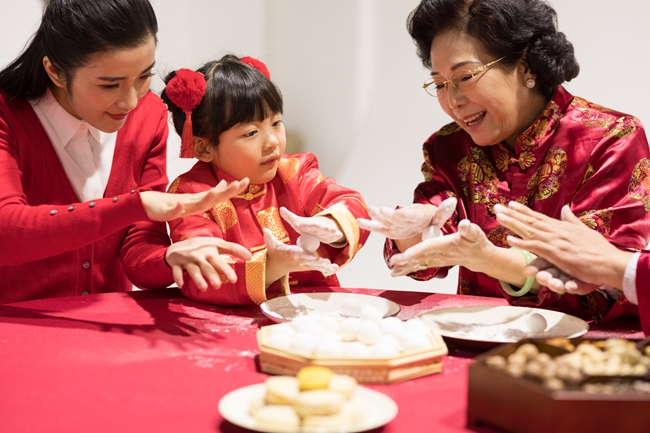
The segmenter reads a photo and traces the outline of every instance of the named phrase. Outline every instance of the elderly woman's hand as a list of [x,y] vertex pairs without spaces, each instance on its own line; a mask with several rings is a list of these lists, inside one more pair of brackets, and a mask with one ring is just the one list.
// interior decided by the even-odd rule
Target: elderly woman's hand
[[534,276],[539,284],[546,287],[559,294],[566,294],[585,295],[593,291],[598,289],[598,285],[591,284],[583,282],[564,272],[547,260],[541,257],[536,257],[524,270],[524,275],[528,277]]
[[456,207],[457,200],[454,196],[443,201],[439,206],[420,204],[413,204],[403,208],[398,209],[369,207],[369,213],[373,220],[357,219],[360,228],[381,233],[389,239],[409,239],[418,236],[422,236],[431,226],[439,228],[443,226],[446,221],[453,213]]
[[488,239],[480,227],[467,220],[462,220],[458,225],[458,232],[448,235],[425,240],[407,249],[403,253],[394,255],[390,260],[389,265],[392,270],[391,276],[402,276],[422,269],[459,265],[463,266],[473,271],[484,272],[491,264],[492,253],[496,247]]
[[[587,284],[599,286],[604,285],[621,288],[625,268],[632,253],[621,251],[607,241],[600,233],[587,227],[573,214],[567,205],[562,208],[560,221],[534,211],[519,203],[511,202],[508,206],[496,205],[494,209],[498,221],[504,226],[521,237],[508,236],[507,240],[513,246],[530,251],[552,263],[556,269],[572,277],[576,284],[562,287],[556,282],[550,288],[580,294],[587,290]],[[549,278],[543,274],[542,278],[552,282],[552,273]]]

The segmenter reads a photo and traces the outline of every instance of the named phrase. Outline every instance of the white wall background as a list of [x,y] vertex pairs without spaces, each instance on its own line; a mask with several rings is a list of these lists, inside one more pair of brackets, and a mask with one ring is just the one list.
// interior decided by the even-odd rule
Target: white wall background
[[[360,191],[369,203],[380,207],[410,204],[413,189],[420,180],[421,143],[448,120],[434,99],[425,94],[420,87],[427,75],[416,56],[414,47],[405,29],[406,16],[418,4],[418,0],[162,0],[151,0],[159,19],[158,77],[153,86],[156,91],[162,88],[161,76],[178,67],[195,67],[226,52],[257,57],[268,64],[273,78],[285,96],[285,123],[288,131],[302,139],[304,149],[318,154],[322,171],[342,184]],[[551,0],[559,15],[560,28],[573,43],[581,66],[580,76],[567,86],[571,92],[594,102],[635,115],[646,125],[650,125],[650,82],[648,76],[650,45],[650,3],[645,0]],[[417,282],[404,278],[392,279],[382,259],[383,237],[373,233],[366,246],[349,266],[338,273],[343,286],[449,292],[455,291],[457,272],[443,280]],[[0,0],[0,68],[19,54],[40,20],[41,0]],[[190,167],[192,162],[178,159],[179,137],[171,130],[169,144],[169,178],[173,178]]]

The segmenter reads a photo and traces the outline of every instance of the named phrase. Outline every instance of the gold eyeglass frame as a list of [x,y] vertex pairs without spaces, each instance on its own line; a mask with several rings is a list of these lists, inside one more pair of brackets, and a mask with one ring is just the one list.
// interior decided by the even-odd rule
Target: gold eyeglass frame
[[[438,95],[436,90],[433,94],[427,89],[432,85],[435,84],[435,78],[431,77],[425,81],[422,87],[428,95],[438,98],[445,95],[448,88],[448,84],[450,84],[457,89],[459,89],[459,83],[457,79],[449,79],[437,84],[442,84],[445,86],[442,94]],[[467,70],[472,76],[472,83],[469,87],[473,86],[475,80],[477,75],[482,73],[488,70],[492,66],[505,58],[507,56],[503,56],[503,57],[488,63],[480,66],[473,71]],[[456,71],[450,75],[453,76]]]

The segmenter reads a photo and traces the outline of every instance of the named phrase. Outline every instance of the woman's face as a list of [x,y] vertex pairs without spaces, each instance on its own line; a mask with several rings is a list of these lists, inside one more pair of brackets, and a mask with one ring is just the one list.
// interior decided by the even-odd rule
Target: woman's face
[[[468,89],[460,90],[448,83],[446,93],[438,98],[442,109],[469,134],[475,143],[480,146],[489,146],[505,141],[508,146],[512,148],[517,137],[530,126],[538,115],[538,106],[533,103],[540,95],[525,86],[525,81],[533,76],[525,72],[525,65],[521,63],[513,69],[503,67],[499,62],[476,76],[474,84]],[[431,48],[431,76],[447,80],[455,71],[468,70],[473,71],[480,66],[497,60],[483,51],[475,39],[463,32],[451,30],[435,36]]]
[[270,181],[275,177],[280,160],[284,154],[286,143],[286,135],[280,112],[260,121],[255,121],[248,123],[240,123],[220,134],[218,147],[213,150],[212,163],[218,168],[238,180],[248,177],[252,184],[262,184]]
[[85,65],[75,70],[69,82],[64,79],[52,68],[48,58],[44,58],[44,65],[54,84],[52,91],[58,102],[71,114],[77,118],[84,120],[97,129],[108,133],[117,132],[124,124],[129,112],[135,108],[139,99],[147,93],[150,85],[155,58],[155,41],[153,36],[145,42],[134,48],[108,50],[91,57]]

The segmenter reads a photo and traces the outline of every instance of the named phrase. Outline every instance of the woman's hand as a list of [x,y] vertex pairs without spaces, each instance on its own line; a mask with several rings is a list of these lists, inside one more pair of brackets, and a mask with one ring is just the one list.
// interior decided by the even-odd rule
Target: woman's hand
[[[498,221],[504,226],[521,237],[508,236],[507,240],[513,246],[530,251],[552,263],[556,269],[571,277],[577,287],[570,284],[567,291],[566,283],[562,289],[557,282],[548,287],[579,294],[585,291],[588,284],[596,286],[605,285],[621,288],[625,269],[632,253],[623,251],[610,244],[600,233],[587,227],[573,214],[568,205],[562,208],[560,221],[534,211],[519,203],[510,202],[508,206],[496,205],[494,209]],[[548,276],[542,275],[543,280]]]
[[312,252],[295,245],[287,245],[275,239],[270,229],[263,229],[264,238],[267,250],[267,285],[292,271],[313,270],[319,271],[326,275],[331,275],[338,271],[338,265],[331,263],[329,259],[323,258]]
[[[293,228],[297,232],[301,235],[298,241],[298,245],[311,251],[315,251],[321,242],[327,244],[332,244],[344,241],[345,239],[344,235],[335,221],[328,217],[301,217],[293,213],[284,207],[280,207],[280,214]],[[315,248],[308,248],[307,245],[301,245],[300,239],[312,241]]]
[[415,271],[435,267],[435,268],[449,266],[460,265],[476,272],[485,272],[492,264],[491,258],[496,247],[489,241],[480,227],[467,220],[462,220],[458,225],[458,232],[448,235],[425,240],[407,249],[403,253],[394,255],[390,260],[389,265],[392,270],[391,276],[403,276]]
[[237,282],[237,275],[230,265],[226,263],[219,255],[225,253],[230,254],[244,260],[251,260],[251,254],[249,250],[238,244],[212,237],[198,237],[172,244],[167,250],[165,260],[172,269],[175,283],[180,287],[184,285],[183,270],[187,271],[199,290],[204,291],[208,289],[208,282],[213,288],[217,289],[223,284],[217,272],[221,272],[232,283]]
[[593,291],[598,289],[599,286],[581,281],[565,273],[547,260],[541,257],[536,257],[524,270],[524,275],[528,277],[534,276],[539,284],[546,287],[559,294],[564,294],[585,295]]
[[175,194],[152,191],[144,191],[140,193],[141,199],[147,215],[152,221],[170,221],[177,218],[196,214],[204,212],[210,209],[219,203],[245,191],[249,183],[249,179],[245,178],[239,181],[234,181],[229,184],[224,180],[214,187],[204,192],[191,194]]
[[413,204],[403,208],[398,209],[369,207],[369,214],[373,220],[367,220],[361,218],[357,219],[360,228],[381,233],[388,238],[396,240],[409,239],[422,235],[432,226],[441,228],[451,216],[456,208],[457,200],[454,196],[444,200],[439,206],[423,204]]

